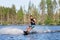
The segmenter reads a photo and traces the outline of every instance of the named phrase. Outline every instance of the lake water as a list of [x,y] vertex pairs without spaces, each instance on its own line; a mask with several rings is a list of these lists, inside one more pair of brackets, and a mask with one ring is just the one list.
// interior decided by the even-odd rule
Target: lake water
[[[31,30],[31,32],[35,31],[36,32],[38,33],[30,33],[32,34],[27,35],[23,35],[22,32],[23,31],[29,26],[27,25],[22,25],[24,26],[20,25],[16,26],[18,25],[11,25],[9,26],[0,26],[0,40],[60,40],[60,32],[55,32],[43,33],[44,31],[48,31],[53,30],[51,31],[60,30],[60,26],[46,26],[36,25],[34,29]],[[39,32],[43,31],[42,32],[42,33]]]

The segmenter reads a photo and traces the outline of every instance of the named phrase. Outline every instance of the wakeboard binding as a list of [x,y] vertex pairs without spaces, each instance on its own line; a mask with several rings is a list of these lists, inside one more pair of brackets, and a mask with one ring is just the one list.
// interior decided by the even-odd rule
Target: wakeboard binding
[[28,35],[30,33],[28,31],[24,31],[24,35]]

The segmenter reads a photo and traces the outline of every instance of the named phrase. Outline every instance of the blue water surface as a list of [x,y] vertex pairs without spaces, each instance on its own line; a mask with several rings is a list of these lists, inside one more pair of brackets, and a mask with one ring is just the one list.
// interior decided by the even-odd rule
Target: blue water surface
[[[0,34],[0,40],[60,40],[60,32],[54,32],[52,33],[35,33],[27,35],[23,35],[23,34],[18,35],[16,34],[17,35],[5,34]],[[37,31],[44,30],[60,30],[60,26],[47,26],[49,25],[46,26],[36,25],[34,29],[32,29]],[[0,26],[0,29],[4,28],[8,28],[8,27],[20,29],[24,30],[29,26],[27,25],[11,25],[7,26]]]

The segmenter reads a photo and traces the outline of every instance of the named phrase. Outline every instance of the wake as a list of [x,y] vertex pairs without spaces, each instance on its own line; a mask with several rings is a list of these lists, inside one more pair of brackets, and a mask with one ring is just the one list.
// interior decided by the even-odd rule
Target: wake
[[[24,34],[24,31],[20,29],[16,28],[7,27],[5,28],[1,28],[0,30],[0,34],[14,34],[12,35],[17,34],[19,35],[20,34]],[[60,30],[48,30],[50,29],[46,30],[42,31],[44,30],[37,30],[30,32],[31,34],[34,33],[51,33],[56,32],[60,32]]]
[[0,29],[0,34],[23,34],[23,30],[16,28],[4,28]]

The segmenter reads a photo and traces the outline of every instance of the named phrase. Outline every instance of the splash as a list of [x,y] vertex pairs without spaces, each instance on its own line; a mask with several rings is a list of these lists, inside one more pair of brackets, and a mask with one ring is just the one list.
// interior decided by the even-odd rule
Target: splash
[[16,28],[12,28],[9,27],[5,28],[1,28],[0,30],[0,34],[23,34],[23,30]]
[[[6,28],[1,28],[0,30],[0,34],[12,34],[15,35],[13,34],[21,35],[19,34],[24,34],[23,30],[16,28],[8,27],[4,27]],[[51,33],[56,32],[60,32],[60,30],[48,30],[50,29],[46,30],[35,30],[35,29],[30,32],[32,33]]]

